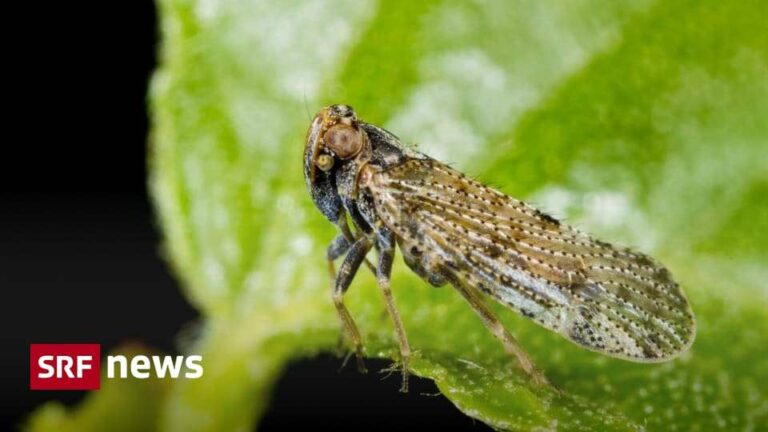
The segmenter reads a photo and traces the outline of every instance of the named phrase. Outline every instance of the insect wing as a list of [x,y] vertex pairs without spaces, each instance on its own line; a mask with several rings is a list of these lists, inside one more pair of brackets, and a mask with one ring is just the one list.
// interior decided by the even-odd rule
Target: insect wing
[[385,224],[398,235],[405,255],[412,259],[417,256],[422,267],[434,270],[453,283],[473,287],[544,326],[589,349],[628,360],[646,362],[667,360],[683,351],[692,343],[695,333],[694,319],[686,298],[667,270],[648,256],[599,241],[523,203],[479,183],[446,165],[425,156],[410,157],[403,163],[372,175],[369,187],[377,212]]

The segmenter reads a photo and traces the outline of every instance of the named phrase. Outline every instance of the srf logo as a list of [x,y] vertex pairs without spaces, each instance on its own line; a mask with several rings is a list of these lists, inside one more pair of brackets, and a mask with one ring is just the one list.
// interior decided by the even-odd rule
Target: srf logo
[[30,390],[92,390],[100,388],[100,344],[30,344]]

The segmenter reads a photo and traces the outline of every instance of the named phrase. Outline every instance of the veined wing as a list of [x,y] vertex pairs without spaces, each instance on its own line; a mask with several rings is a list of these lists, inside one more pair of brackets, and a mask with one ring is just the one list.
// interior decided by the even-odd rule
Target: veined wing
[[687,300],[665,267],[646,255],[599,241],[521,202],[481,184],[440,162],[425,158],[411,158],[397,166],[375,173],[368,184],[378,213],[382,220],[400,239],[406,255],[420,260],[420,265],[446,275],[446,279],[465,284],[480,290],[542,325],[587,348],[627,360],[648,362],[668,360],[688,348],[695,336],[695,322]]

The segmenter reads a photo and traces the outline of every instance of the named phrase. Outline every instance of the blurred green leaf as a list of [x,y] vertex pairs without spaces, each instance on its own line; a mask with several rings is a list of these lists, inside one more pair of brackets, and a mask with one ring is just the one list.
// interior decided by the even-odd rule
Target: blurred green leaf
[[[162,0],[162,60],[152,90],[154,125],[151,182],[170,259],[188,295],[207,317],[207,330],[195,349],[205,355],[206,379],[174,383],[160,419],[165,430],[229,430],[250,428],[267,407],[272,384],[288,359],[334,349],[338,333],[322,256],[335,231],[313,207],[303,184],[301,158],[305,131],[314,112],[331,102],[352,104],[364,120],[383,125],[423,151],[604,238],[655,254],[673,270],[692,302],[700,329],[693,350],[675,361],[656,365],[634,364],[588,352],[510,312],[498,309],[507,325],[563,394],[531,387],[462,300],[450,289],[433,289],[397,264],[392,288],[416,354],[413,372],[434,379],[443,393],[467,414],[500,429],[633,430],[753,430],[768,425],[768,366],[767,212],[768,168],[768,32],[763,31],[766,9],[760,1],[495,1],[477,2],[409,1],[275,2]],[[367,356],[398,358],[392,330],[371,274],[361,271],[347,296],[350,308],[365,336]]]

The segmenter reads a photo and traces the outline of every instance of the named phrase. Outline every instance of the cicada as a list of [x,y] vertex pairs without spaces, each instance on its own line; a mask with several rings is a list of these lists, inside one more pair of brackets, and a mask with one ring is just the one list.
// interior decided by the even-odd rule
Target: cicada
[[[452,285],[464,298],[523,371],[540,384],[548,381],[486,303],[488,297],[583,347],[610,356],[637,362],[658,362],[668,360],[687,350],[695,337],[695,321],[687,299],[666,268],[648,255],[600,241],[518,200],[493,189],[432,158],[403,146],[394,134],[358,119],[354,110],[348,105],[332,105],[321,110],[314,118],[308,131],[304,155],[304,175],[311,197],[322,214],[340,229],[327,251],[327,262],[332,281],[332,297],[344,330],[354,345],[359,367],[363,369],[363,342],[357,326],[344,304],[344,295],[361,265],[365,264],[374,272],[396,331],[403,373],[402,390],[407,392],[410,346],[390,289],[390,276],[396,248],[400,250],[406,265],[432,286]],[[378,251],[375,265],[365,258],[371,249]],[[337,275],[334,260],[344,256]]]

